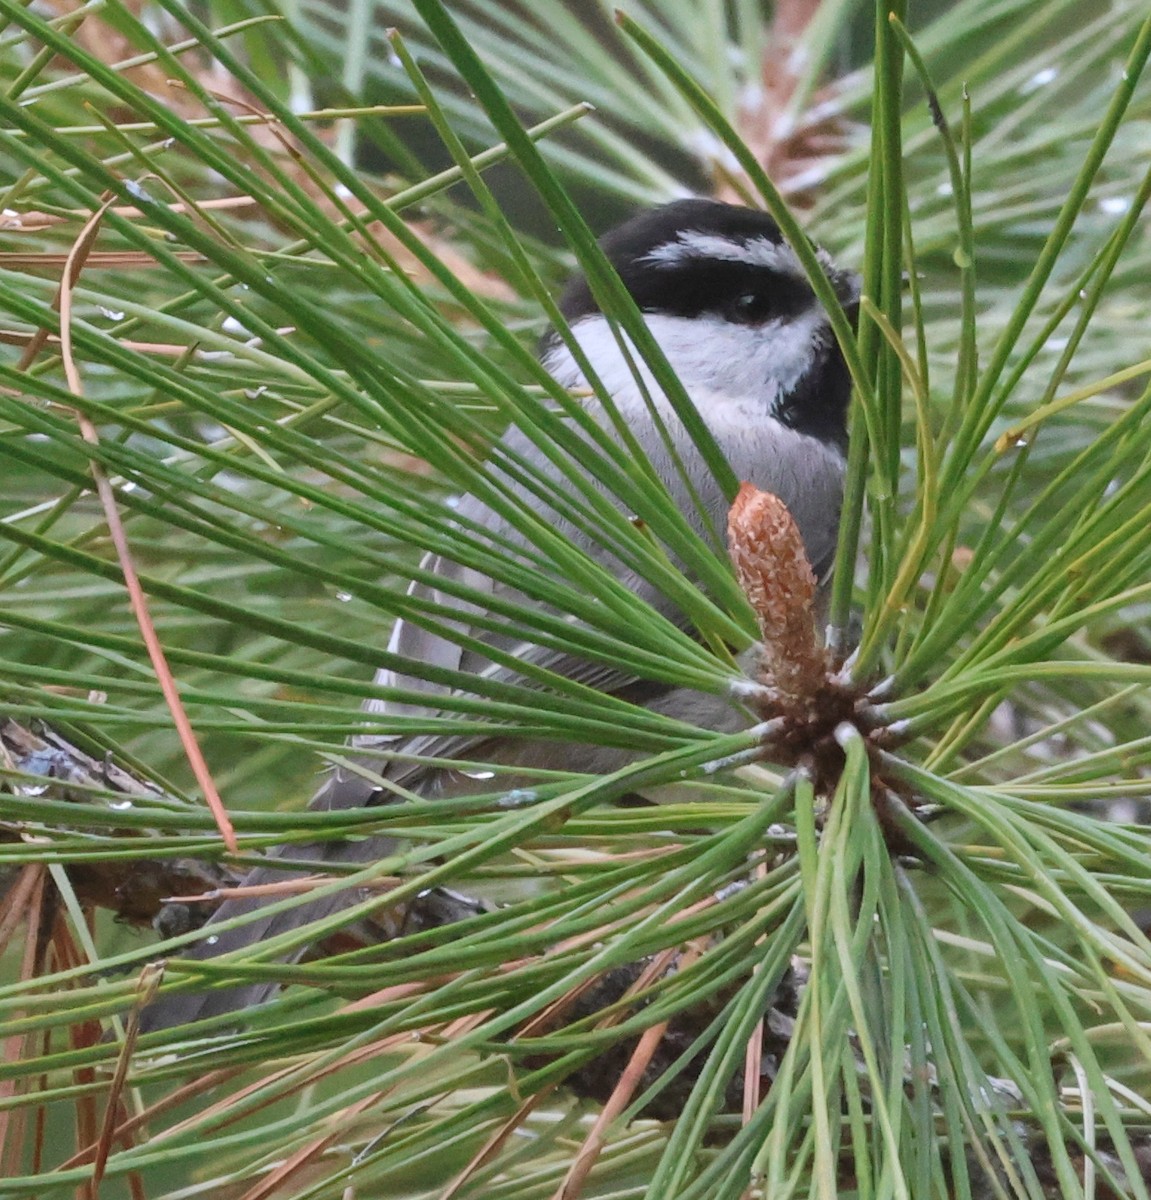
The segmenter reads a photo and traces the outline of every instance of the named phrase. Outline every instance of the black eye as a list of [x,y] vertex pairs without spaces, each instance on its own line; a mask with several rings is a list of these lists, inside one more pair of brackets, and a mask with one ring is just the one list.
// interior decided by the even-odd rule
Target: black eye
[[737,296],[727,307],[726,319],[739,324],[756,324],[764,322],[775,314],[775,308],[772,299],[763,292],[749,291]]

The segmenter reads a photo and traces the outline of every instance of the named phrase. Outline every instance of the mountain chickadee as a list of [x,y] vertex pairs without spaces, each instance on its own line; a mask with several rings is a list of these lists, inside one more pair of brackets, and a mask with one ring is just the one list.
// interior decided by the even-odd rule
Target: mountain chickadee
[[[827,575],[835,551],[845,460],[850,379],[826,316],[775,222],[762,211],[693,198],[643,212],[602,238],[601,245],[737,477],[780,497],[793,515],[818,579]],[[577,277],[567,287],[559,305],[588,359],[674,499],[699,533],[714,538],[725,526],[728,502],[673,410],[645,369],[647,397],[584,279]],[[516,786],[507,776],[423,765],[416,758],[479,760],[498,765],[607,773],[637,758],[634,750],[540,740],[382,733],[353,739],[369,767],[402,788],[430,799]],[[477,638],[534,663],[707,729],[735,732],[751,723],[749,713],[729,698],[637,679],[569,655],[478,630]],[[354,888],[216,934],[214,925],[269,904],[262,898],[227,901],[218,909],[191,955],[202,959],[260,942],[332,914],[358,900]],[[155,1030],[242,1009],[268,998],[276,986],[259,983],[159,999],[143,1012],[143,1028]],[[517,681],[513,671],[403,619],[395,627],[388,648],[412,660]],[[337,768],[312,800],[313,809],[338,809],[384,802],[391,796],[364,774]],[[397,852],[395,839],[376,837],[282,849],[284,856],[322,862],[367,863]],[[610,552],[554,513],[554,526],[682,627],[689,624],[674,604],[623,568]],[[363,708],[385,729],[389,714],[435,714],[438,685],[381,669],[376,683],[417,689],[429,697],[428,707],[370,699]],[[587,385],[570,351],[553,332],[542,342],[542,362],[559,383],[573,390]],[[508,598],[514,590],[431,554],[423,564],[445,580],[465,578],[471,586]],[[479,500],[465,497],[458,514],[521,546],[526,541]],[[824,268],[843,303],[850,308],[858,298],[856,276],[835,269],[820,251]],[[539,450],[513,426],[502,443],[547,470]],[[291,873],[261,867],[244,880],[250,885],[292,878]],[[421,583],[411,591],[459,607],[466,622],[468,606]],[[651,414],[654,402],[681,462],[678,470]],[[603,417],[597,401],[585,401],[592,416]],[[693,502],[683,477],[696,489]]]

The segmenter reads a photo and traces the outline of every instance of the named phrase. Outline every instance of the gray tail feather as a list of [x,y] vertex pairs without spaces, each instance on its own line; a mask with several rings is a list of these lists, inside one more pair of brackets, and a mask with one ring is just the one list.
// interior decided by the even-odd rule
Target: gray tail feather
[[[328,917],[362,898],[352,889],[306,902],[286,911],[274,912],[241,927],[214,933],[215,924],[254,912],[274,901],[267,897],[226,900],[203,927],[202,940],[179,956],[205,960],[261,942]],[[162,996],[141,1012],[140,1029],[145,1033],[241,1011],[268,1001],[279,987],[275,982],[261,981],[237,986]],[[340,841],[276,848],[274,855],[333,863],[364,863],[394,854],[395,840],[379,836],[354,842]],[[303,877],[304,872],[279,871],[257,867],[242,882],[247,887]],[[282,961],[296,961],[306,950],[305,946]]]

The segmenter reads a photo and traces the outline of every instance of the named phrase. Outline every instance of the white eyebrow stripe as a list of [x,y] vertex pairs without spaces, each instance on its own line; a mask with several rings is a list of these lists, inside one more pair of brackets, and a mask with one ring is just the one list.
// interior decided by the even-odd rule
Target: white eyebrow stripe
[[[764,236],[755,237],[744,241],[734,241],[719,235],[687,230],[678,233],[676,240],[657,246],[642,259],[658,266],[674,266],[687,261],[705,259],[735,262],[786,273],[800,280],[806,280],[806,275],[794,251],[785,243],[774,243]],[[830,257],[823,248],[816,248],[816,256],[825,270],[833,269]]]
[[719,235],[687,230],[678,233],[675,240],[656,247],[645,256],[645,260],[661,266],[673,266],[690,260],[707,259],[727,261],[791,272],[799,266],[794,255],[787,245],[779,245],[762,236],[742,241],[734,241]]

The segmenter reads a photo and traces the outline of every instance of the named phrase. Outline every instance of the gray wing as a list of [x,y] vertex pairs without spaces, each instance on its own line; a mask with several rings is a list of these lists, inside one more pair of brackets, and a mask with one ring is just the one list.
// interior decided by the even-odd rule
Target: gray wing
[[[818,579],[828,575],[835,548],[843,459],[836,450],[770,421],[754,420],[747,409],[722,397],[703,395],[696,399],[738,476],[782,497],[797,521]],[[493,748],[491,739],[481,735],[389,735],[386,731],[391,717],[432,716],[442,711],[436,701],[448,692],[443,685],[384,669],[376,674],[376,684],[406,688],[428,698],[427,705],[372,699],[363,706],[376,730],[367,729],[352,742],[355,749],[372,755],[371,771],[380,771],[387,753],[397,756],[385,772],[391,782],[429,794],[440,792],[449,774],[408,761],[416,756],[551,765],[544,750],[519,741]],[[669,421],[680,462],[688,477],[685,484],[658,436],[643,437],[658,475],[665,481],[673,499],[702,536],[724,528],[728,505],[724,495],[683,428]],[[412,661],[503,682],[527,682],[512,666],[494,663],[476,648],[464,649],[450,638],[403,619],[395,625],[388,649]],[[507,635],[484,633],[478,639],[514,657],[607,693],[620,694],[641,682],[620,669]],[[581,531],[544,506],[556,530],[615,573],[631,589],[683,629],[690,624],[670,602]],[[467,583],[480,597],[534,603],[513,588],[452,561],[429,554],[422,565],[447,582]],[[316,802],[337,807],[372,802],[374,787],[345,768],[324,788]],[[458,511],[463,518],[498,531],[502,538],[526,548],[526,543],[475,497],[464,497]],[[730,725],[731,704],[716,697],[701,697],[690,714],[700,725],[716,729]],[[484,606],[464,603],[433,586],[417,582],[409,592],[459,611],[460,628]],[[527,460],[539,462],[539,451],[514,427],[505,434],[502,442]],[[647,681],[643,685],[643,704],[658,711],[667,693],[682,691]],[[633,429],[651,422],[646,407],[638,398],[622,396],[619,401],[633,406],[625,415]],[[614,770],[619,756],[595,758],[588,751],[577,764],[589,770]],[[513,482],[507,487],[538,512],[541,503]],[[689,496],[700,498],[703,508],[696,510]]]
[[[374,760],[373,771],[381,771],[390,756],[396,756],[383,772],[388,779],[404,787],[416,786],[427,769],[408,760],[413,757],[436,758],[485,758],[485,743],[491,740],[484,734],[389,734],[386,730],[394,717],[431,717],[443,713],[438,700],[451,692],[445,685],[385,668],[376,672],[375,681],[380,686],[401,688],[428,697],[426,705],[373,697],[362,705],[374,728],[353,738],[354,749],[365,753],[365,764]],[[507,664],[494,662],[475,647],[464,647],[444,634],[403,619],[396,622],[388,647],[391,652],[418,663],[492,681],[534,687],[542,686]],[[619,693],[639,683],[635,676],[609,665],[508,634],[477,630],[471,635],[506,655],[605,693]],[[536,603],[514,588],[444,557],[428,554],[420,566],[449,582],[463,582],[480,596],[529,604]],[[480,605],[463,601],[434,586],[413,582],[408,595],[451,608],[460,614],[459,620],[448,623],[466,631],[468,616],[483,610]],[[350,786],[344,794],[362,793],[360,800],[350,799],[346,803],[363,803],[362,790]]]

